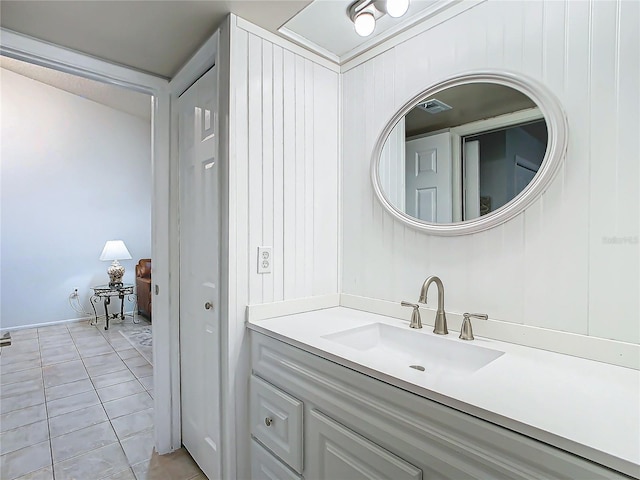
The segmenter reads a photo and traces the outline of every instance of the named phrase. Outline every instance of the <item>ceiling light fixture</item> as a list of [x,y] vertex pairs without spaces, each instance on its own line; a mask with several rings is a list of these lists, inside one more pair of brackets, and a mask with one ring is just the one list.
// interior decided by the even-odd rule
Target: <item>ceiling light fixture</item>
[[378,4],[384,4],[383,8],[384,8],[385,13],[394,18],[402,17],[407,11],[409,7],[409,0],[388,0],[384,1],[378,0],[376,2],[376,8],[378,8]]
[[364,11],[357,14],[353,20],[356,33],[361,36],[365,37],[370,35],[374,31],[376,23],[375,17],[373,13],[368,11]]
[[356,33],[361,36],[369,36],[375,29],[376,20],[386,14],[393,18],[397,18],[403,15],[407,12],[410,0],[358,0],[352,3],[348,9],[348,13],[349,17],[354,24]]

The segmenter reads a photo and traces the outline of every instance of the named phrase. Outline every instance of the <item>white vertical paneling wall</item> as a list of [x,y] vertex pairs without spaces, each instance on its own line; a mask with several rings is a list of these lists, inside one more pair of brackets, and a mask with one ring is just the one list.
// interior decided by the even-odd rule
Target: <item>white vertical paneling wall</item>
[[[286,40],[276,44],[266,39],[267,33],[245,22],[251,32],[231,23],[231,60],[229,174],[229,322],[231,377],[234,381],[236,420],[236,478],[250,478],[248,418],[242,412],[248,411],[249,352],[244,324],[246,306],[338,293],[339,197],[339,75],[296,52]],[[258,246],[273,246],[272,274],[257,274]]]
[[[242,308],[248,304],[267,303],[305,297],[337,293],[338,271],[338,74],[255,34],[238,28],[236,32],[232,60],[236,75],[232,90],[233,114],[235,129],[234,144],[236,156],[231,158],[231,168],[235,168],[236,212],[236,280],[239,287],[246,285],[245,301],[239,302]],[[257,274],[257,246],[273,246],[272,274]]]
[[[446,288],[446,308],[454,312],[475,311],[488,313],[492,319],[635,343],[640,343],[639,297],[639,198],[640,66],[640,1],[549,2],[506,2],[489,0],[343,73],[342,107],[343,111],[343,293],[395,301],[416,300],[423,280],[432,273],[441,276]],[[370,183],[369,168],[374,144],[385,123],[406,100],[442,78],[474,69],[505,69],[532,77],[547,86],[560,100],[568,118],[569,144],[563,167],[542,197],[522,214],[503,225],[478,234],[450,238],[431,236],[411,229],[394,220],[379,204]]]

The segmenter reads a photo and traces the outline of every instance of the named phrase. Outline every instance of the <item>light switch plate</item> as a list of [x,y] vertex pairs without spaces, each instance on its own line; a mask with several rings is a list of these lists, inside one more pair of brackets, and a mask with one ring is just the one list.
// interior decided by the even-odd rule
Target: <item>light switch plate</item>
[[271,273],[272,269],[272,247],[260,246],[262,247],[258,247],[258,254],[257,273],[262,274]]

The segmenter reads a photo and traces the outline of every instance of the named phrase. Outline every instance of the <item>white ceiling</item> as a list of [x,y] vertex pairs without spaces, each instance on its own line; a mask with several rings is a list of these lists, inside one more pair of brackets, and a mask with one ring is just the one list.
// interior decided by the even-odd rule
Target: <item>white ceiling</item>
[[397,20],[385,15],[378,19],[375,33],[369,37],[358,37],[346,12],[352,0],[155,0],[0,0],[0,26],[7,29],[96,57],[169,79],[173,77],[186,62],[215,31],[227,15],[231,12],[273,33],[289,39],[338,63],[342,63],[389,37],[399,33],[420,20],[461,0],[412,0],[407,14]]
[[[187,0],[153,0],[97,1],[67,0],[26,1],[0,0],[0,26],[7,29],[109,61],[166,78],[172,78],[191,56],[213,33],[230,11],[273,32],[312,0],[191,1]],[[7,70],[149,121],[151,115],[150,96],[43,67],[0,56],[0,67]]]
[[2,0],[0,4],[0,26],[30,36],[116,63],[167,78],[172,78],[180,68],[215,31],[230,11],[272,32],[277,32],[278,28],[308,4],[311,0],[233,0],[223,1],[157,0],[93,1],[42,0],[28,1]]
[[[400,32],[429,15],[460,0],[412,0],[408,13],[400,19],[384,16],[378,20],[373,36],[363,38],[356,34],[346,11],[353,0],[211,0],[204,1],[178,0],[0,0],[0,27],[112,62],[169,79],[173,77],[186,62],[213,33],[230,12],[273,33],[289,39],[338,63],[342,63],[391,36]],[[148,96],[44,68],[3,58],[2,67],[22,75],[143,118],[149,117]]]

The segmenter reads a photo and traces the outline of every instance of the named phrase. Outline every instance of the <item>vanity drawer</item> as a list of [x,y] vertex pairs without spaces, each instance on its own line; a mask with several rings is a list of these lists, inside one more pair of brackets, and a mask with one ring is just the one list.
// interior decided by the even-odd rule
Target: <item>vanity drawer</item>
[[268,451],[253,438],[251,441],[251,470],[252,480],[302,480],[301,476],[295,473]]
[[285,392],[258,377],[252,375],[250,383],[250,412],[251,434],[286,463],[299,473],[303,472],[303,403]]

